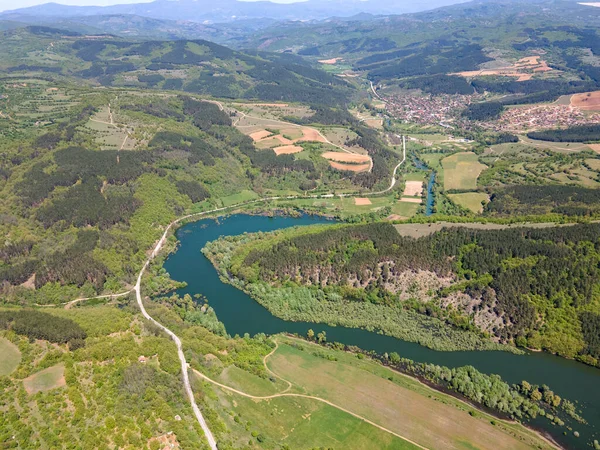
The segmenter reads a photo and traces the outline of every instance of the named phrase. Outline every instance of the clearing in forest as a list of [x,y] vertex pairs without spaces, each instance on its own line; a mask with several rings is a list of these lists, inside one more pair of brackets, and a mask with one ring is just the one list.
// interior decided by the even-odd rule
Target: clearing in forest
[[478,156],[472,152],[460,152],[445,158],[441,161],[444,171],[444,186],[445,190],[455,189],[466,190],[476,189],[477,185],[477,180],[482,171],[488,167],[478,161]]
[[66,384],[64,374],[65,366],[61,363],[38,372],[23,380],[24,387],[28,394],[34,394],[38,392],[45,391],[65,386]]
[[337,152],[329,151],[331,152],[326,152],[321,155],[322,157],[331,161],[334,161],[348,163],[362,163],[370,161],[370,157],[366,155]]
[[540,56],[536,55],[522,58],[515,63],[509,66],[492,69],[484,69],[472,71],[466,71],[450,74],[451,75],[457,75],[465,77],[492,76],[505,76],[516,77],[518,81],[526,81],[531,79],[534,73],[544,73],[552,70],[544,60],[540,60]]
[[600,91],[591,92],[575,94],[571,97],[570,104],[583,110],[596,111],[600,111]]
[[322,64],[331,65],[333,65],[340,61],[344,60],[340,57],[335,57],[337,58],[333,58],[325,60],[319,60],[318,62]]
[[5,376],[10,374],[16,369],[19,364],[21,360],[21,354],[17,346],[11,342],[4,338],[0,338],[0,376]]
[[369,198],[355,198],[354,201],[355,201],[355,205],[360,206],[362,206],[371,205],[372,203]]
[[[326,143],[327,141],[316,129],[308,127],[293,127],[287,126],[282,128],[278,128],[273,132],[266,129],[251,126],[247,129],[244,129],[243,132],[252,138],[257,148],[263,149],[270,148],[281,145],[291,145],[300,142],[309,142],[309,141]],[[273,125],[265,127],[270,129],[275,128]],[[263,125],[271,125],[267,123]]]
[[461,206],[470,210],[475,213],[481,213],[483,210],[483,202],[487,203],[489,200],[489,195],[484,193],[470,193],[448,194],[448,197],[455,203]]
[[277,155],[298,153],[303,151],[303,148],[299,146],[291,145],[287,145],[285,146],[277,147],[273,149],[274,151]]
[[370,167],[370,164],[349,164],[341,163],[334,161],[329,161],[330,166],[335,169],[342,171],[346,171],[359,172],[368,171]]

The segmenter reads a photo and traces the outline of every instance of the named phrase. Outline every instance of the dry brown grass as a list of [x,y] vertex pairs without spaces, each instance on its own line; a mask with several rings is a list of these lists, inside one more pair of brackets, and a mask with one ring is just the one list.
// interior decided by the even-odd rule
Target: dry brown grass
[[359,206],[363,206],[370,205],[373,203],[367,198],[354,198],[355,204],[355,205]]
[[403,195],[405,196],[414,197],[419,197],[422,195],[423,187],[423,182],[421,181],[406,181]]
[[573,95],[570,102],[572,107],[573,106],[577,107],[583,110],[600,111],[600,91],[593,91],[595,92],[582,93]]
[[277,155],[298,153],[304,150],[303,149],[303,148],[299,146],[291,145],[287,145],[285,146],[277,147],[272,150],[277,154]]
[[372,128],[377,129],[382,129],[383,127],[383,119],[365,119],[364,122],[366,125]]
[[347,164],[341,163],[334,161],[329,161],[330,166],[338,170],[345,171],[359,172],[368,171],[370,167],[370,164]]
[[354,154],[338,152],[326,152],[321,155],[324,158],[332,161],[343,162],[361,163],[370,161],[370,157],[366,155]]
[[402,202],[412,203],[416,203],[420,204],[422,203],[422,199],[418,198],[407,197],[403,197],[399,200]]
[[405,220],[408,218],[397,214],[392,214],[387,217],[386,216],[386,220],[394,221]]

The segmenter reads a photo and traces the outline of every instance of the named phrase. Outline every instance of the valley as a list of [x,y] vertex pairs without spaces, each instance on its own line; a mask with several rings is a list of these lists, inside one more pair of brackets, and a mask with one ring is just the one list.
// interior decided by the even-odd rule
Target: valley
[[[270,17],[255,17],[254,6],[228,2],[219,13],[209,4],[202,11],[183,1],[164,14],[159,0],[141,9],[46,6],[0,13],[0,227],[0,446],[11,448],[196,448],[217,449],[600,448],[598,381],[600,354],[600,155],[597,9],[573,2],[467,3],[402,14],[379,2],[350,2],[344,17],[330,17],[329,2],[268,6]],[[248,16],[224,19],[223,10],[245,11]],[[350,14],[356,9],[384,15]]]

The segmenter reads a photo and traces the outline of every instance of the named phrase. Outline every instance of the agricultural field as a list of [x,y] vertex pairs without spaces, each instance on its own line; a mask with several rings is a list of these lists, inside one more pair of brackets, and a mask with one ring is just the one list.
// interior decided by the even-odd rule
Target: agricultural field
[[9,375],[16,369],[19,364],[21,360],[21,353],[16,345],[11,342],[7,339],[0,337],[0,376],[4,376]]
[[534,75],[541,74],[554,70],[548,66],[547,62],[538,55],[536,56],[529,56],[522,58],[510,65],[504,66],[496,64],[497,67],[490,69],[483,69],[472,71],[465,71],[453,74],[468,78],[490,76],[499,76],[514,77],[519,82],[531,80]]
[[461,206],[472,211],[474,213],[481,213],[485,204],[489,201],[489,195],[484,193],[462,193],[458,194],[448,194],[448,196],[452,201]]
[[[350,354],[315,348],[319,356],[312,354],[310,345],[302,351],[290,345],[293,341],[287,340],[288,345],[282,345],[268,361],[269,367],[277,374],[310,394],[323,398],[359,414],[419,444],[432,449],[461,448],[526,448],[538,439],[521,442],[511,435],[515,430],[490,425],[489,418],[469,416],[469,407],[453,399],[432,391],[415,381],[368,362],[360,363]],[[331,361],[326,358],[330,355],[336,360]],[[310,376],[318,372],[318,377]]]
[[595,92],[582,93],[573,95],[570,99],[570,105],[586,111],[600,111],[600,91],[593,91]]
[[[355,355],[322,347],[294,338],[279,335],[272,338],[279,344],[263,361],[270,375],[268,380],[233,366],[224,365],[219,358],[209,355],[198,366],[201,372],[196,372],[196,385],[210,401],[209,405],[219,411],[221,419],[230,430],[230,439],[234,442],[243,442],[250,432],[265,448],[271,449],[283,444],[293,448],[332,446],[351,449],[372,449],[455,448],[459,449],[482,448],[529,448],[530,444],[546,448],[548,444],[521,426],[493,419],[484,413],[476,412],[469,405],[444,394],[434,391],[413,379],[393,371],[367,359],[357,359]],[[207,372],[212,375],[213,382],[204,377]]]
[[110,106],[107,106],[100,109],[97,113],[90,117],[88,122],[85,126],[86,130],[90,131],[97,136],[95,140],[101,150],[133,150],[136,146],[136,141],[133,135],[135,130],[129,125],[115,124]]
[[462,152],[444,158],[441,162],[444,172],[444,190],[459,189],[464,190],[475,189],[477,186],[477,180],[482,171],[487,167],[479,162],[478,157],[475,153],[469,152]]

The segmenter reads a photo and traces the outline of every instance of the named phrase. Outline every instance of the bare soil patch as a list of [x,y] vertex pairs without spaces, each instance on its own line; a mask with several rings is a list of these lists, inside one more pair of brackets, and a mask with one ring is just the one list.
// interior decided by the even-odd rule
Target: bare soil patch
[[507,76],[516,77],[518,81],[526,81],[532,78],[533,73],[543,73],[553,70],[547,64],[546,60],[541,60],[539,55],[522,58],[515,63],[509,66],[490,69],[484,69],[473,71],[465,71],[453,74],[465,77],[490,76]]
[[296,141],[293,141],[288,139],[281,135],[277,135],[273,138],[276,139],[282,143],[282,144],[289,145]]
[[370,167],[370,164],[347,164],[341,163],[334,161],[330,161],[329,163],[331,167],[332,167],[338,170],[345,171],[359,172],[368,171]]
[[286,103],[249,103],[247,104],[242,104],[242,105],[251,107],[253,106],[272,107],[286,107],[290,106]]
[[260,130],[250,134],[249,136],[256,142],[266,138],[272,135],[272,133],[266,130]]
[[406,181],[405,187],[403,195],[405,196],[414,197],[418,197],[422,195],[423,187],[423,182],[421,181]]
[[383,119],[365,119],[364,122],[366,125],[372,128],[377,129],[382,129],[383,127]]
[[345,153],[339,152],[324,152],[321,156],[326,159],[333,161],[342,162],[346,162],[361,163],[365,162],[370,161],[369,156],[365,155]]
[[318,62],[322,64],[331,65],[333,65],[340,61],[344,60],[340,57],[335,57],[337,58],[333,58],[325,60],[319,60]]
[[597,153],[600,153],[600,144],[588,144],[589,148]]
[[303,134],[302,138],[298,139],[298,141],[307,141],[326,142],[326,139],[315,129],[307,127],[303,127],[301,130]]
[[303,148],[299,146],[291,145],[287,145],[285,146],[277,147],[273,149],[274,151],[277,155],[298,153],[304,150],[303,149]]
[[575,94],[571,97],[571,105],[579,108],[583,110],[600,111],[600,91],[596,91],[592,92]]
[[418,198],[408,197],[402,197],[400,201],[403,202],[412,203],[416,203],[420,204],[422,203],[422,199]]
[[354,201],[355,201],[355,205],[360,206],[370,205],[373,203],[367,198],[355,198]]

